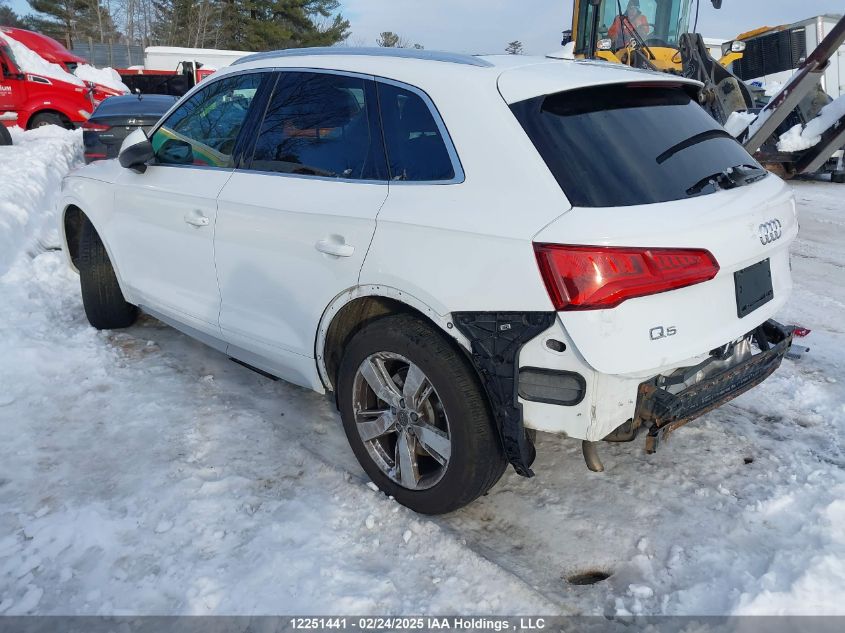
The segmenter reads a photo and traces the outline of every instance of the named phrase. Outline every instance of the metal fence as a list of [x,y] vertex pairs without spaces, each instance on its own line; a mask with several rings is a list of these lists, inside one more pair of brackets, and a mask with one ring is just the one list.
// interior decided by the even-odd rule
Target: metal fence
[[87,42],[77,42],[72,50],[73,53],[88,60],[89,63],[97,67],[127,68],[131,66],[144,64],[144,51],[142,46],[116,43],[94,43],[92,39]]

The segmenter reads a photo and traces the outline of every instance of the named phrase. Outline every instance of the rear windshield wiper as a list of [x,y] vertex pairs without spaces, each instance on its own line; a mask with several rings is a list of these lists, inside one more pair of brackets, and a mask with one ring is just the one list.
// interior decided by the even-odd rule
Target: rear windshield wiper
[[686,191],[688,196],[692,196],[700,194],[707,186],[713,186],[714,188],[731,189],[756,182],[766,177],[768,172],[762,168],[750,165],[739,165],[701,179]]
[[656,162],[660,165],[676,154],[688,148],[706,141],[721,138],[726,138],[735,141],[737,140],[728,132],[722,129],[712,129],[697,134],[671,147],[656,158]]

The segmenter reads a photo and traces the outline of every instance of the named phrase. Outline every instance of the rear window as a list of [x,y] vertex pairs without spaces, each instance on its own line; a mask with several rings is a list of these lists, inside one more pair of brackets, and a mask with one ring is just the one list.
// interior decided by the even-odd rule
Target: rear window
[[163,114],[179,100],[175,97],[155,95],[150,95],[142,96],[140,99],[134,95],[122,97],[110,97],[106,99],[100,104],[96,110],[96,114],[101,115],[126,115]]
[[601,86],[594,88],[542,96],[513,104],[511,108],[572,204],[583,207],[629,206],[677,200],[718,191],[716,186],[700,186],[710,177],[742,165],[759,168],[758,164],[737,141],[711,118],[682,87]]

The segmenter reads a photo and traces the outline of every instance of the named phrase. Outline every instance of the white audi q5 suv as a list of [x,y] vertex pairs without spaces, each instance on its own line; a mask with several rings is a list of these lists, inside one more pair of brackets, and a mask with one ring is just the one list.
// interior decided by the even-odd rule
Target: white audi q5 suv
[[523,57],[474,57],[418,51],[331,48],[282,51],[249,56],[196,86],[146,135],[138,129],[125,142],[118,160],[95,162],[64,179],[61,222],[70,264],[80,273],[85,312],[94,328],[130,327],[141,309],[248,366],[319,392],[333,392],[352,449],[369,477],[386,493],[421,513],[445,513],[471,502],[498,481],[508,463],[523,476],[532,476],[533,429],[581,440],[588,467],[599,471],[598,441],[630,441],[644,433],[646,450],[653,453],[661,436],[758,384],[777,368],[792,342],[792,332],[772,320],[792,290],[788,248],[799,228],[791,189],[761,166],[696,103],[699,83],[599,62]]

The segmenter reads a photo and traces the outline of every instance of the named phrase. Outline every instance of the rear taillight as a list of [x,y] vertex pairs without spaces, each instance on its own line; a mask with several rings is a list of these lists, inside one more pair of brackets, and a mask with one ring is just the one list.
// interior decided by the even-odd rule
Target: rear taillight
[[534,248],[541,273],[550,297],[557,311],[591,310],[612,308],[629,299],[655,294],[692,285],[713,279],[719,271],[719,265],[709,251],[702,249],[638,248],[545,244],[535,244]]
[[112,128],[108,125],[94,123],[87,121],[81,126],[84,131],[104,132],[109,130]]

